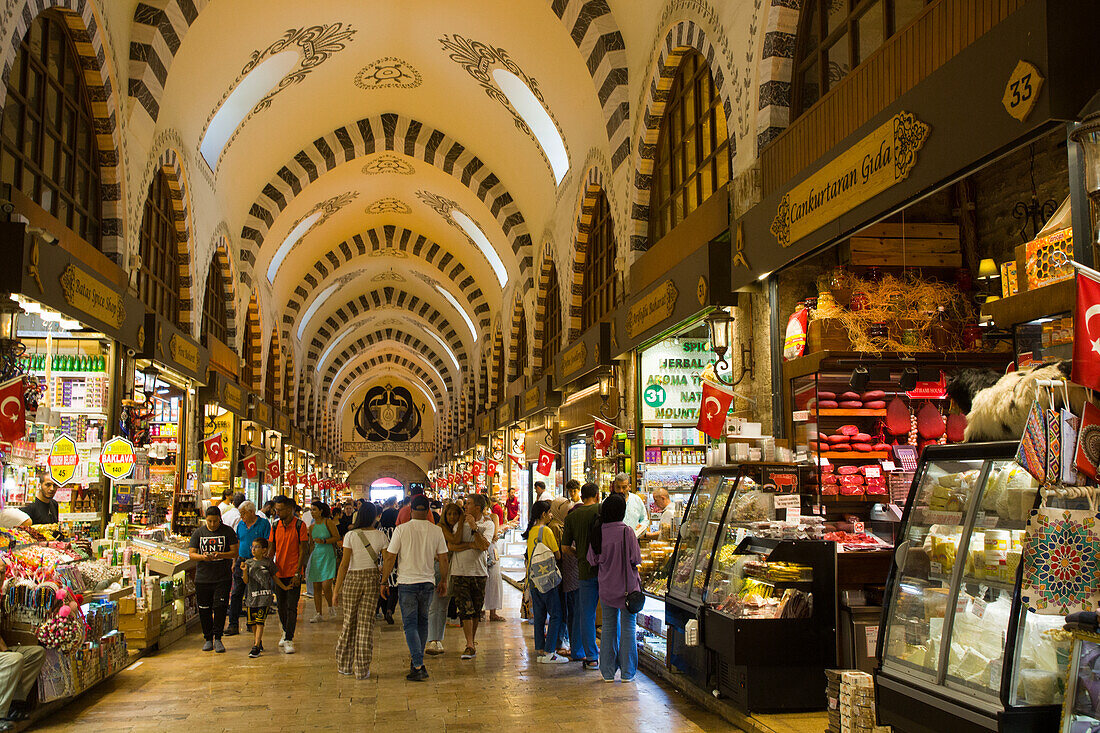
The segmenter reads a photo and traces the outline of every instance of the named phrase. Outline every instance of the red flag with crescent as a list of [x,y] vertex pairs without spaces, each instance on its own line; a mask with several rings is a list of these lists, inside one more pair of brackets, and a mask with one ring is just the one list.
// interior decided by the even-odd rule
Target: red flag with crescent
[[1094,390],[1100,390],[1100,283],[1088,276],[1079,273],[1076,278],[1076,305],[1074,319],[1074,342],[1072,368],[1072,381]]
[[497,476],[500,468],[500,463],[494,459],[488,458],[486,462],[487,468],[487,475],[490,480]]
[[0,385],[0,441],[7,443],[12,443],[24,437],[26,433],[26,429],[24,401],[24,380],[21,375]]
[[484,463],[479,460],[475,460],[472,464],[472,478],[476,481],[480,480],[484,469]]
[[266,469],[268,479],[267,480],[268,483],[273,483],[280,477],[280,468],[278,460],[274,460],[269,462]]
[[258,458],[256,453],[243,460],[243,466],[245,474],[249,479],[253,479],[257,477],[258,473]]
[[594,435],[593,444],[595,449],[606,452],[610,447],[614,438],[615,429],[613,425],[596,417],[594,424]]
[[536,469],[536,473],[545,476],[549,476],[556,456],[554,452],[550,451],[545,448],[541,448],[539,454]]
[[714,439],[720,439],[724,437],[726,415],[734,396],[733,391],[725,389],[716,384],[704,380],[702,384],[702,400],[699,410],[699,417],[696,428]]
[[226,455],[222,443],[222,434],[219,432],[209,438],[204,439],[203,443],[208,463],[218,463],[226,460]]

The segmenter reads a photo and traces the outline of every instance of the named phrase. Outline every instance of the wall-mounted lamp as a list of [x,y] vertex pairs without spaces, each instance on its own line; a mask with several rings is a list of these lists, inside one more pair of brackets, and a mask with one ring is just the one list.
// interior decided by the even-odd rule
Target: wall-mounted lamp
[[156,384],[161,371],[151,364],[141,370],[143,382],[142,391],[145,396],[146,402],[149,403],[156,390]]
[[609,413],[609,405],[612,393],[616,391],[617,382],[616,373],[616,366],[612,365],[598,376],[599,392],[602,400],[600,410],[601,416],[608,419],[615,419],[621,411],[621,394],[615,394],[615,408],[614,413]]
[[730,370],[730,366],[725,357],[729,350],[732,339],[733,317],[723,308],[718,308],[710,313],[706,318],[712,349],[717,357],[714,366],[715,379],[723,384],[730,386],[735,386],[751,373],[751,349],[746,355],[746,349],[742,348],[742,364],[740,376],[734,381],[725,379],[722,375],[723,371]]
[[249,423],[245,428],[244,433],[246,444],[251,446],[255,439],[256,431],[255,424]]

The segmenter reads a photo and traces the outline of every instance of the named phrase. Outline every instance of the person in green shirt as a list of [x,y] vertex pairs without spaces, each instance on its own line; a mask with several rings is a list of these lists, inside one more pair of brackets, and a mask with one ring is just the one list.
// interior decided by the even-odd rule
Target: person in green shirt
[[591,482],[583,485],[580,492],[581,504],[573,509],[565,518],[562,540],[562,551],[577,557],[579,582],[577,608],[573,618],[573,626],[570,632],[572,656],[576,660],[583,660],[585,668],[595,670],[599,668],[599,651],[596,644],[595,627],[596,606],[598,601],[598,582],[597,569],[592,567],[587,560],[589,530],[598,514],[599,506],[599,487]]

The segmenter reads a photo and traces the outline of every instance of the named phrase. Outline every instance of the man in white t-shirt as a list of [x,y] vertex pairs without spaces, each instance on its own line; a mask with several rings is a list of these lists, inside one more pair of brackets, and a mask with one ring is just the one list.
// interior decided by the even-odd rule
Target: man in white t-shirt
[[[410,681],[426,681],[429,675],[423,663],[424,651],[428,636],[428,614],[433,588],[441,595],[446,594],[446,582],[450,569],[447,556],[448,548],[442,530],[429,521],[429,500],[422,493],[413,497],[410,503],[412,519],[396,528],[384,553],[384,564],[381,577],[389,577],[399,559],[397,582],[398,595],[406,641],[412,658],[410,672],[405,678]],[[435,561],[439,563],[442,578],[437,588],[435,584]],[[383,599],[389,595],[390,588],[383,584],[381,591]]]
[[553,497],[552,492],[547,488],[545,483],[541,481],[536,481],[534,485],[534,492],[536,496],[536,501],[552,501]]
[[466,646],[461,659],[473,659],[476,654],[475,642],[479,619],[484,603],[488,572],[487,561],[488,549],[495,531],[494,523],[487,516],[489,503],[487,495],[478,493],[467,497],[465,516],[455,532],[460,535],[461,544],[451,547],[455,550],[451,571],[451,591],[466,639]]
[[626,501],[626,514],[623,521],[628,526],[632,528],[636,535],[640,537],[648,528],[649,518],[645,500],[631,491],[629,475],[624,472],[620,472],[615,477],[612,487],[612,493],[617,493],[622,495]]
[[222,515],[222,523],[235,530],[237,524],[242,518],[238,507],[247,499],[244,493],[236,493],[233,498],[232,504],[227,508],[223,505],[219,505]]
[[9,529],[19,527],[29,527],[32,523],[31,517],[20,509],[13,506],[4,506],[0,511],[0,528]]

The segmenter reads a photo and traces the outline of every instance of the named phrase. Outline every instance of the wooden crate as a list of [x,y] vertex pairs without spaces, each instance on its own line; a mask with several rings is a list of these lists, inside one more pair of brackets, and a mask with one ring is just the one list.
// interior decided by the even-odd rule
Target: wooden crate
[[867,227],[850,238],[848,245],[850,264],[854,266],[867,266],[946,267],[955,268],[962,267],[963,260],[961,250],[958,225],[939,223],[879,223]]

